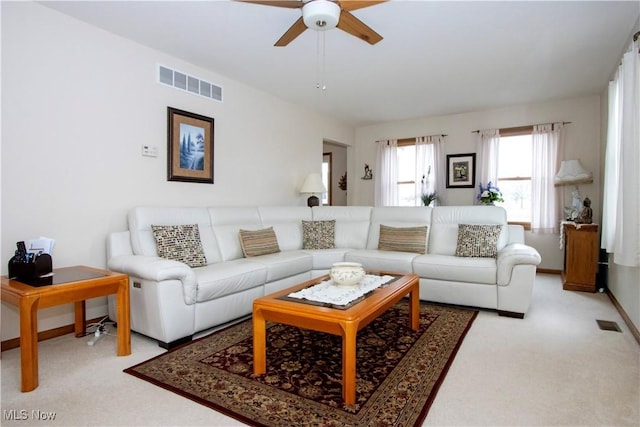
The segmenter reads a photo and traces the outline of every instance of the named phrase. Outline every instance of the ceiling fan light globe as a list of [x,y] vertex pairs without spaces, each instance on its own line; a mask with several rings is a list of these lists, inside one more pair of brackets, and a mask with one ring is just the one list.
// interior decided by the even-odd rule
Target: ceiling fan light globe
[[333,1],[325,0],[313,0],[305,4],[302,9],[303,21],[308,28],[319,31],[324,31],[335,28],[337,26],[339,19],[341,10],[339,5]]

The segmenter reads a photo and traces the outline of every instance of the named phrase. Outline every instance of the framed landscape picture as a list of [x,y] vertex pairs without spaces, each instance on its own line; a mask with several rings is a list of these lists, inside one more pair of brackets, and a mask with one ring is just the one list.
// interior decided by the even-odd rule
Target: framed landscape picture
[[475,153],[469,153],[467,154],[463,154],[447,155],[447,175],[446,188],[471,188],[475,187]]
[[214,119],[200,115],[168,107],[168,166],[167,181],[176,181],[206,183],[212,184],[214,180],[213,175],[214,153]]

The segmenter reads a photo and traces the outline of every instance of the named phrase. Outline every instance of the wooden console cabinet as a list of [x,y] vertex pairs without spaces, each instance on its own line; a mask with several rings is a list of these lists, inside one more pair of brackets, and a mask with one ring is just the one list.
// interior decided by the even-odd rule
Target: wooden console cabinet
[[598,238],[599,236],[597,224],[571,224],[563,223],[565,244],[564,265],[562,273],[563,287],[564,290],[596,292],[596,276],[598,265]]

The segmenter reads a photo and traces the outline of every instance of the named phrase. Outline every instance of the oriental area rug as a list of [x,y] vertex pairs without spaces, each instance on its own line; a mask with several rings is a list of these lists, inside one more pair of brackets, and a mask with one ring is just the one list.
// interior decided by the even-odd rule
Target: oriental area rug
[[420,326],[417,332],[410,329],[408,321],[408,304],[405,298],[357,333],[357,353],[356,404],[344,405],[342,398],[341,365],[341,337],[271,322],[267,322],[267,374],[260,376],[253,376],[252,324],[250,319],[189,343],[125,370],[130,374],[216,410],[247,424],[257,426],[414,426],[422,423],[449,368],[466,334],[477,315],[478,311],[424,303],[420,304]]

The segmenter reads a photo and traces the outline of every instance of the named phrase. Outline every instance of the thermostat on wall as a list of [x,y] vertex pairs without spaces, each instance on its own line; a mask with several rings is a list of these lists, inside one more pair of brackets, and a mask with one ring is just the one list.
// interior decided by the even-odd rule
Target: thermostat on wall
[[158,155],[158,150],[157,146],[143,145],[142,146],[142,155],[144,156],[153,157],[157,157]]

